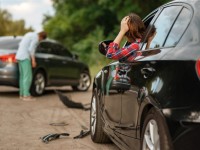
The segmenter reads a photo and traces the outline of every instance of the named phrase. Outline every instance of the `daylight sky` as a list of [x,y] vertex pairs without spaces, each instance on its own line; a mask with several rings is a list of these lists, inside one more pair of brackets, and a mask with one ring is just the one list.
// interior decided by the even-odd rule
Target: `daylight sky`
[[24,19],[26,23],[26,27],[28,27],[32,26],[33,29],[38,32],[42,30],[42,26],[43,14],[47,14],[52,15],[54,14],[54,10],[52,6],[52,1],[50,0],[0,0],[0,8],[8,10],[12,15],[13,20],[15,20]]

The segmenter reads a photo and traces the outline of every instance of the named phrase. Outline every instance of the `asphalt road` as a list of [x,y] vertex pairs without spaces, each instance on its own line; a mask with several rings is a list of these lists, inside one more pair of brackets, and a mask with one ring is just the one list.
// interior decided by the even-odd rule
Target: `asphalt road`
[[[32,102],[25,102],[19,99],[18,94],[18,89],[10,87],[0,86],[0,150],[58,150],[100,150],[119,150],[114,144],[97,144],[92,142],[90,135],[80,139],[72,139],[79,134],[82,129],[89,128],[89,111],[86,111],[78,109],[72,109],[65,106],[59,99],[58,95],[54,93],[53,87],[47,90],[43,96],[37,98],[37,100]],[[63,94],[71,98],[71,100],[85,104],[90,103],[91,97],[91,89],[87,92],[73,92],[70,87],[63,87],[58,89],[61,90]],[[51,133],[63,133],[65,132],[71,134],[67,137],[62,137],[56,140],[52,140],[47,144],[42,142],[40,138]],[[61,126],[55,126],[49,125],[52,123],[64,123],[69,125]]]

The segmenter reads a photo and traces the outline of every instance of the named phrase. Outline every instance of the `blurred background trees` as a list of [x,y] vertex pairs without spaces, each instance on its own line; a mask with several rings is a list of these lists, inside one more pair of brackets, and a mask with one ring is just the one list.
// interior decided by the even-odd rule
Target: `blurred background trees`
[[25,24],[24,20],[20,20],[14,21],[12,19],[12,15],[6,10],[1,10],[0,8],[0,20],[1,24],[0,31],[0,36],[15,35],[22,35],[29,31],[33,31],[33,29],[31,27],[27,29],[26,27],[25,29]]
[[104,0],[53,0],[53,5],[55,9],[55,16],[51,17],[47,15],[44,21],[44,28],[48,33],[50,37],[55,39],[59,41],[65,45],[71,50],[79,55],[81,60],[85,61],[90,65],[103,65],[110,60],[107,59],[98,52],[98,43],[103,40],[108,39],[114,39],[119,29],[119,25],[122,17],[132,12],[139,14],[142,18],[159,6],[169,1],[170,0],[142,0],[120,0],[118,1]]

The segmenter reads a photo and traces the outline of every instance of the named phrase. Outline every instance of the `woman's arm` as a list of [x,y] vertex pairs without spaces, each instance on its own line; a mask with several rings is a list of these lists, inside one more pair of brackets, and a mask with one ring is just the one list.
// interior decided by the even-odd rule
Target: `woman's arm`
[[129,29],[128,25],[129,17],[130,16],[125,16],[121,21],[121,25],[120,30],[118,34],[113,42],[119,45],[120,45],[121,42],[125,34]]

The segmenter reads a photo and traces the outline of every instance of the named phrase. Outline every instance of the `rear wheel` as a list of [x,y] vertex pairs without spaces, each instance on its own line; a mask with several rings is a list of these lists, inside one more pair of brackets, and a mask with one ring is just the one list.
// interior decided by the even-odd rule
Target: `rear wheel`
[[42,71],[38,71],[38,73],[37,71],[35,75],[34,75],[32,84],[31,89],[30,91],[32,96],[39,96],[43,94],[45,90],[46,81],[44,73]]
[[145,119],[144,124],[142,131],[142,137],[141,146],[141,150],[173,150],[172,142],[171,142],[166,123],[164,119],[159,112],[155,111],[157,110],[153,108],[148,112],[148,114]]
[[97,97],[96,92],[93,92],[92,100],[91,103],[90,120],[90,125],[91,137],[93,141],[93,142],[98,143],[108,143],[110,140],[106,134],[104,132],[102,126],[103,128],[103,122],[101,118],[100,110],[100,106],[97,100]]
[[72,86],[73,90],[78,91],[87,91],[89,89],[91,82],[91,78],[88,72],[86,71],[82,72],[80,75],[79,84],[76,86]]

